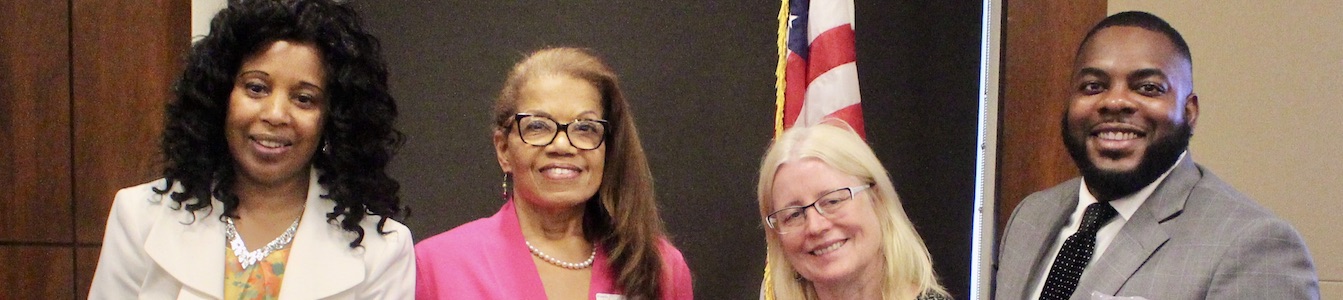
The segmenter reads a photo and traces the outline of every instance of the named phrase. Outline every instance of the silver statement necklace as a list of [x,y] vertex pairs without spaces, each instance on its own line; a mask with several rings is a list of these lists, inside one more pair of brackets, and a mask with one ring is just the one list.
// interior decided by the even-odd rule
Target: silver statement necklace
[[559,260],[544,253],[529,242],[524,240],[531,253],[535,256],[549,263],[563,268],[575,270],[585,269],[586,268],[591,267],[594,262],[597,249],[596,244],[593,244],[593,250],[588,259],[580,263],[572,263]]
[[255,264],[261,261],[272,252],[282,249],[291,243],[300,220],[296,219],[285,232],[262,248],[249,252],[237,230],[232,218],[225,218],[226,222],[226,237],[234,254],[238,259],[243,269],[246,269]]

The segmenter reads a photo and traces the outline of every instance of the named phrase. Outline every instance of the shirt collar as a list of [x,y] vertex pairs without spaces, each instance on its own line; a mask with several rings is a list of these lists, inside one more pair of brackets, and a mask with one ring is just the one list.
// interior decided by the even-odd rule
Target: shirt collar
[[[1132,194],[1108,202],[1126,222],[1147,199],[1164,180],[1187,155],[1187,150],[1182,153],[1175,163],[1170,166],[1159,178],[1138,191]],[[1081,184],[1079,196],[1079,209],[1087,205],[1098,202],[1089,190],[1085,180],[1081,180]]]

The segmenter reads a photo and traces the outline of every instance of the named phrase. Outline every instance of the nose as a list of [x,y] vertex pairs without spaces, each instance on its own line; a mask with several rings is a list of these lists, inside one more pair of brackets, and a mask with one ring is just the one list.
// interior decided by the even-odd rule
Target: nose
[[1127,115],[1136,113],[1137,106],[1132,97],[1123,91],[1116,91],[1106,95],[1104,99],[1099,105],[1099,111],[1102,115],[1113,114],[1118,114]]
[[573,146],[568,135],[567,131],[562,128],[556,132],[556,136],[550,144],[546,146],[547,152],[562,155],[571,155],[577,152],[577,148]]
[[817,207],[812,207],[803,212],[806,216],[805,220],[806,232],[810,235],[823,233],[832,227],[833,223],[817,209]]
[[290,104],[285,93],[277,91],[268,97],[262,99],[262,105],[260,113],[260,119],[264,122],[272,126],[280,126],[288,124],[290,120],[289,110]]

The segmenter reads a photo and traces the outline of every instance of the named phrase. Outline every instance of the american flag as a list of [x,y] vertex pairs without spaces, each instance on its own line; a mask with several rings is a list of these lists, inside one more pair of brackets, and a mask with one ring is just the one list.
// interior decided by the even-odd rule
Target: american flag
[[[783,130],[799,124],[803,126],[815,125],[828,118],[837,118],[846,122],[861,136],[865,138],[865,133],[860,100],[856,61],[853,0],[782,0],[778,43],[780,56],[776,72],[777,104],[775,134],[781,134]],[[762,299],[775,300],[771,273],[767,264],[762,287]]]
[[776,124],[776,133],[796,125],[811,126],[827,118],[843,119],[861,136],[865,136],[860,100],[857,71],[855,62],[854,5],[852,0],[783,0],[780,16],[780,63],[777,71],[782,91],[779,96]]

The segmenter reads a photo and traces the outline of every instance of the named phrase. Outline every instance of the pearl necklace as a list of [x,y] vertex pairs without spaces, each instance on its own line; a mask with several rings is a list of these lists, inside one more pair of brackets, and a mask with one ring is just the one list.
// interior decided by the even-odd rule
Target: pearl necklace
[[265,259],[265,257],[274,251],[282,249],[291,243],[300,220],[297,218],[285,232],[262,248],[249,252],[236,228],[232,218],[225,218],[226,222],[226,238],[230,243],[230,247],[244,270]]
[[532,254],[537,257],[547,262],[560,267],[568,269],[577,270],[584,269],[592,266],[595,260],[595,256],[597,249],[596,244],[593,244],[593,250],[588,259],[580,263],[575,263],[565,262],[550,256],[542,252],[528,241],[524,241]]

